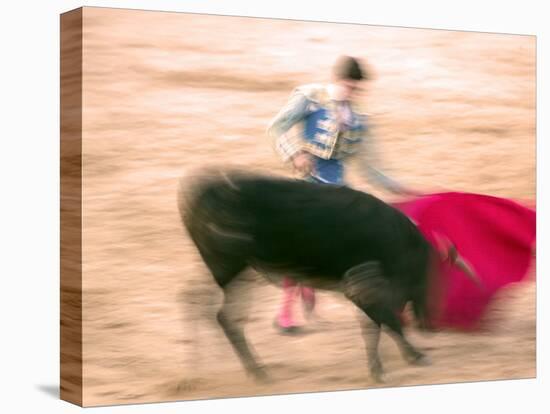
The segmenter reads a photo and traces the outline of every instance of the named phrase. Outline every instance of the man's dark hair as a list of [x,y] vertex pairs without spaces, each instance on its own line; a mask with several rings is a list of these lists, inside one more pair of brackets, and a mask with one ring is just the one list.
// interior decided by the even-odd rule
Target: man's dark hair
[[335,75],[337,79],[362,80],[367,80],[368,76],[366,72],[361,68],[361,65],[358,59],[348,56],[342,56],[337,59],[333,69]]

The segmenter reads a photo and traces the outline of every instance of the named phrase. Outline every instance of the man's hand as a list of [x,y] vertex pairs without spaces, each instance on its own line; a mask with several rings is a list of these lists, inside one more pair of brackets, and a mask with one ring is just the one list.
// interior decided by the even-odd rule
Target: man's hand
[[423,195],[425,195],[421,192],[417,192],[419,191],[412,190],[409,188],[401,188],[400,194],[412,197],[419,197]]
[[397,195],[411,197],[420,197],[424,195],[424,194],[418,191],[414,190],[411,189],[407,187],[403,187],[402,185],[397,183],[394,181],[391,185],[389,189],[392,193]]
[[423,195],[423,193],[413,190],[409,188],[403,187],[399,185],[395,186],[395,184],[391,190],[394,194],[402,196],[417,197],[419,197]]
[[306,152],[300,152],[292,158],[292,162],[294,167],[299,171],[305,174],[310,173],[314,167],[313,160],[310,154]]

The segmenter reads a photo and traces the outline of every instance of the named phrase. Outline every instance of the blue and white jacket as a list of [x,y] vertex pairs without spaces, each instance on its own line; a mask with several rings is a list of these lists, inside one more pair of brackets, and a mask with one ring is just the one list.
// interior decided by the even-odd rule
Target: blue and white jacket
[[[337,120],[336,111],[337,102],[331,99],[329,85],[309,84],[298,87],[294,90],[288,102],[270,123],[268,129],[268,135],[274,139],[276,149],[284,161],[288,161],[296,154],[301,151],[306,151],[314,157],[315,168],[311,175],[318,181],[335,184],[344,184],[344,160],[359,153],[366,155],[361,169],[367,176],[369,180],[393,192],[399,188],[398,184],[373,167],[373,155],[369,149],[369,142],[366,115],[361,114],[356,107],[352,106],[350,117],[344,129]],[[292,135],[287,132],[295,125],[301,125],[304,129],[298,134]]]

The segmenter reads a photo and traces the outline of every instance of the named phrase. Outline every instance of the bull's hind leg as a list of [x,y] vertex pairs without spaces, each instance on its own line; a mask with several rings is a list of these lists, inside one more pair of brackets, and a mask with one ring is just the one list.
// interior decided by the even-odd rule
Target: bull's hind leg
[[218,322],[222,328],[230,342],[246,370],[250,374],[257,380],[264,381],[268,379],[267,375],[262,367],[258,362],[253,350],[246,339],[243,326],[246,322],[250,303],[247,299],[245,291],[250,288],[243,286],[242,281],[236,281],[228,286],[224,286],[224,296],[223,305],[218,314]]
[[204,237],[204,233],[197,232],[197,236],[193,238],[204,261],[217,283],[223,290],[223,304],[217,315],[217,320],[223,331],[248,373],[252,374],[256,379],[264,380],[266,375],[258,363],[245,337],[243,327],[247,319],[250,302],[249,288],[241,275],[247,266],[245,256],[242,252],[246,251],[247,246],[231,235],[224,238],[217,237],[212,239]]
[[[251,347],[248,343],[245,336],[243,327],[247,320],[250,304],[250,286],[247,285],[245,277],[232,278],[228,283],[220,283],[224,293],[223,304],[217,315],[217,320],[245,368],[249,374],[253,375],[256,380],[264,381],[268,379],[264,370],[258,362]],[[223,280],[229,280],[226,276]]]

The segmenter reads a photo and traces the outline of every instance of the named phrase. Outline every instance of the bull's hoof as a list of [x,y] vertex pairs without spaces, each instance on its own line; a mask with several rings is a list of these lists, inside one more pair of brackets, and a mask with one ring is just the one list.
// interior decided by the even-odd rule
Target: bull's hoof
[[423,354],[420,354],[410,361],[410,364],[418,366],[428,366],[432,364],[431,359],[427,356]]
[[385,384],[385,375],[383,374],[378,375],[373,377],[373,381],[377,384]]
[[273,381],[265,369],[261,367],[257,367],[257,368],[250,370],[249,373],[252,376],[256,382],[264,384],[272,383]]
[[370,375],[372,379],[375,383],[381,384],[385,383],[385,373],[381,365],[382,364],[376,364],[375,366],[370,369]]
[[384,384],[386,381],[386,376],[384,372],[372,373],[371,371],[371,377],[374,382],[378,384]]

